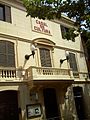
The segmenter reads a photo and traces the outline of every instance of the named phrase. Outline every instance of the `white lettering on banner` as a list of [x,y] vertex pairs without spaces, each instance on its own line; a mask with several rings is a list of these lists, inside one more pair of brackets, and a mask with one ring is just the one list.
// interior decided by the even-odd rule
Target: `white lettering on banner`
[[44,33],[50,35],[51,35],[51,33],[48,26],[46,22],[40,20],[34,19],[32,19],[36,21],[34,22],[33,23],[33,30],[39,32]]

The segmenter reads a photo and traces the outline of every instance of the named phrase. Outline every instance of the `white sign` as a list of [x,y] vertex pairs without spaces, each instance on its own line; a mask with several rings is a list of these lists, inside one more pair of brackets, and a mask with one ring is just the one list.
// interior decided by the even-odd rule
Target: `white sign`
[[41,109],[40,104],[36,104],[34,105],[27,105],[27,116],[28,118],[41,116]]
[[51,35],[50,25],[44,20],[37,19],[33,19],[32,17],[32,30],[38,32],[43,33],[49,35]]

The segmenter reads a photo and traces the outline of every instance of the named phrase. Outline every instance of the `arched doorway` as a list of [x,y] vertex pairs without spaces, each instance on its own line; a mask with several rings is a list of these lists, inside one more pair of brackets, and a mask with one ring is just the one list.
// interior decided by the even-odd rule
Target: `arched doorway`
[[76,86],[78,87],[73,87],[74,98],[75,102],[76,109],[79,120],[85,120],[85,111],[84,104],[83,91],[82,87]]
[[44,100],[45,107],[46,119],[49,120],[60,120],[61,116],[60,118],[60,115],[57,102],[56,93],[55,89],[53,88],[47,88],[43,90]]
[[18,98],[17,91],[9,90],[5,91],[1,91],[0,94],[0,120],[19,120],[18,107]]

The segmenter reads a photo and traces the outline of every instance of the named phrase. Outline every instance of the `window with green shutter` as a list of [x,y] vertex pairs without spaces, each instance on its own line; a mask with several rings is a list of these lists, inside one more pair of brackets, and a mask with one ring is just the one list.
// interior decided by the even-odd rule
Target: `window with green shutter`
[[15,67],[15,58],[14,47],[14,43],[7,41],[2,41],[1,39],[0,44],[0,66],[5,67]]
[[39,51],[40,49],[40,54],[41,66],[44,67],[52,67],[51,63],[50,50],[45,48],[40,48]]
[[73,42],[75,42],[75,37],[79,36],[78,35],[78,33],[76,34],[75,32],[74,34],[75,28],[71,28],[70,26],[70,28],[62,25],[60,25],[62,38],[68,40],[68,41],[71,40]]
[[76,54],[70,53],[69,54],[70,67],[71,67],[73,71],[78,71],[77,66],[75,55]]
[[0,4],[0,20],[5,21],[5,11],[4,6]]
[[0,20],[5,21],[11,23],[11,7],[10,7],[6,5],[0,4]]
[[68,31],[69,33],[69,28],[66,27],[62,25],[60,25],[61,29],[62,38],[65,39],[65,36]]
[[74,77],[79,77],[78,71],[77,64],[76,60],[75,55],[74,53],[69,53],[69,58],[70,68],[72,69]]

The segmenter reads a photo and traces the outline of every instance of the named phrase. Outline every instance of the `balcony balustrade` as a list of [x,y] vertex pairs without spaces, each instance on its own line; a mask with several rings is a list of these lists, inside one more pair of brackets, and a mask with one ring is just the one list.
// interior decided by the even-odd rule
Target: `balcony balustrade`
[[36,67],[32,66],[28,68],[29,69],[24,70],[21,68],[22,69],[10,68],[0,67],[0,79],[1,83],[3,81],[14,81],[12,80],[17,81],[17,80],[22,81],[30,81],[34,80],[32,81],[37,80],[69,80],[80,81],[84,81],[89,80],[88,73],[82,72],[74,72],[73,70],[73,72],[69,69],[54,68],[48,67]]
[[72,71],[71,69],[67,69],[55,68],[47,67],[49,68],[45,67],[37,67],[31,66],[33,67],[29,67],[26,71],[27,76],[26,74],[28,80],[34,80],[32,81],[37,80],[71,80],[78,81],[82,82],[83,81],[87,81],[85,80],[89,81],[88,72],[80,72]]
[[58,68],[44,67],[33,67],[35,66],[28,68],[26,74],[27,72],[27,79],[31,80],[29,79],[34,80],[61,80],[59,79],[64,80],[72,80],[73,79],[73,75],[72,77],[70,69],[64,69]]
[[22,69],[18,69],[10,67],[11,68],[4,67],[0,67],[0,82],[5,81],[11,81],[15,80],[13,81],[19,80],[19,81],[23,79],[23,70]]

